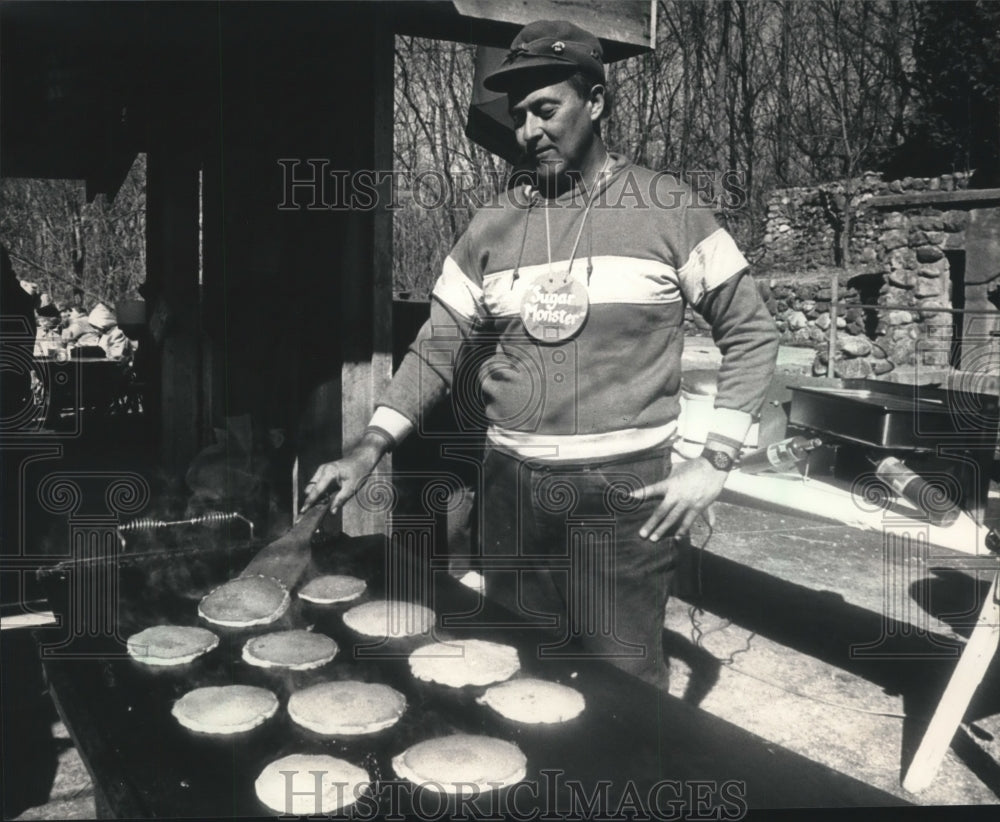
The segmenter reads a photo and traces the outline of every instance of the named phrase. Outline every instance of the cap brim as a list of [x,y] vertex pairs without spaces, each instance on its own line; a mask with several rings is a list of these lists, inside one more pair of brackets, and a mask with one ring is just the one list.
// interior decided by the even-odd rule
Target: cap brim
[[513,87],[536,82],[540,85],[562,81],[575,73],[580,67],[574,62],[553,57],[518,63],[498,70],[483,78],[483,86],[490,91],[506,93]]

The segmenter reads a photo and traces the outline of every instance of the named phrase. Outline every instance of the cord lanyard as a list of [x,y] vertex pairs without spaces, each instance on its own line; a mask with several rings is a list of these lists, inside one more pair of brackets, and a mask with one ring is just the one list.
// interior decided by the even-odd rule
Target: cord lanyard
[[[548,207],[545,208],[548,272],[540,275],[530,283],[522,301],[520,313],[526,332],[536,340],[547,343],[559,343],[574,337],[582,328],[589,313],[589,298],[586,286],[572,276],[572,269],[582,234],[592,207],[597,198],[599,181],[608,168],[609,157],[597,176],[565,270],[555,271],[552,263],[551,236]],[[592,261],[588,259],[587,279],[588,284],[592,270]]]

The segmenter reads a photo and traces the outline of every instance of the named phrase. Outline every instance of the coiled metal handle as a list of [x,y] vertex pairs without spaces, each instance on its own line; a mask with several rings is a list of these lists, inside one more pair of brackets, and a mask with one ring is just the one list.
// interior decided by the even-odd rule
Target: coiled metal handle
[[150,517],[139,518],[119,525],[117,529],[119,540],[124,549],[126,545],[123,533],[184,525],[219,524],[238,520],[247,524],[249,528],[250,540],[254,539],[255,526],[253,522],[239,513],[211,511],[199,516],[188,519],[168,521]]

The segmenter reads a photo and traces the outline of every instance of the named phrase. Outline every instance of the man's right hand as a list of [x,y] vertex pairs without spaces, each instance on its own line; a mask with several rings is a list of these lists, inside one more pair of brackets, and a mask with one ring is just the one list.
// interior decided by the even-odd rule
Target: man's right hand
[[352,498],[360,486],[372,472],[388,448],[386,440],[376,435],[366,434],[358,444],[340,459],[320,465],[305,488],[306,496],[300,513],[303,513],[315,504],[334,484],[338,488],[329,505],[331,513],[337,513],[348,500]]

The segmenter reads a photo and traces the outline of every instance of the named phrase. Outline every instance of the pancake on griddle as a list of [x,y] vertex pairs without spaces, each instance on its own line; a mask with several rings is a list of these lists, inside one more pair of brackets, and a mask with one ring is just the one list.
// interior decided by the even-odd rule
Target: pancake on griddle
[[344,613],[343,622],[351,629],[366,636],[388,638],[397,638],[427,633],[432,629],[436,618],[434,612],[430,609],[414,603],[395,600],[380,600],[366,603],[354,607]]
[[327,755],[291,754],[267,765],[255,781],[255,791],[261,802],[272,810],[280,814],[310,815],[315,814],[329,814],[351,806],[370,784],[368,772],[344,760]]
[[465,794],[487,791],[522,781],[526,774],[526,757],[515,744],[500,739],[478,735],[454,734],[417,743],[392,759],[392,764],[397,775],[430,790],[451,794]]
[[127,643],[127,653],[138,661],[151,666],[162,666],[183,665],[212,650],[220,644],[218,636],[205,628],[189,626],[160,625],[148,628],[128,638]]
[[277,697],[268,689],[246,685],[228,685],[197,688],[185,694],[173,706],[172,713],[183,726],[195,731],[211,734],[232,734],[248,731],[262,724],[276,713],[279,705]]
[[506,680],[519,670],[520,666],[517,651],[512,646],[474,639],[433,643],[419,648],[410,653],[409,664],[413,675],[418,679],[456,687],[471,685],[480,686]]
[[338,647],[334,640],[325,635],[301,629],[294,629],[263,634],[249,639],[243,646],[242,657],[246,662],[259,667],[279,667],[294,670],[307,670],[319,667],[332,660],[338,652]]
[[230,627],[246,627],[268,624],[277,620],[287,611],[290,603],[289,593],[280,582],[270,577],[260,576],[252,576],[232,580],[215,589],[201,600],[198,611],[200,616],[212,623]]
[[350,601],[358,598],[366,589],[367,585],[365,581],[356,577],[345,575],[325,575],[310,581],[298,592],[298,596],[302,599],[315,604],[332,604]]
[[293,693],[288,702],[288,712],[293,721],[314,732],[326,735],[358,735],[372,733],[388,728],[397,722],[405,710],[406,700],[403,694],[384,684],[355,681],[338,681],[321,683]]
[[505,717],[521,723],[536,724],[547,724],[563,722],[574,718],[584,710],[585,702],[583,695],[574,689],[554,682],[532,678],[511,679],[492,686],[476,701],[480,704],[487,705]]

